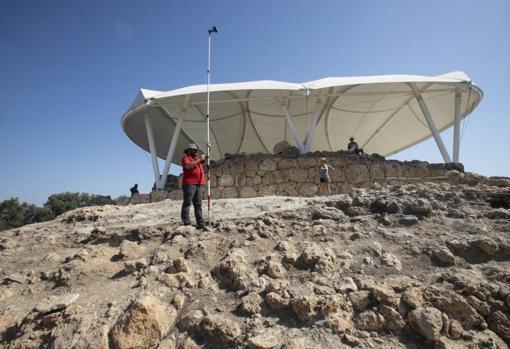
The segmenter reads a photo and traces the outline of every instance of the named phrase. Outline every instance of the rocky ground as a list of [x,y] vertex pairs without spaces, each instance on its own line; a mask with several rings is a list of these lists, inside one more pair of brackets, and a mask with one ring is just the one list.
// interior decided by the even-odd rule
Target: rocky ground
[[93,207],[69,212],[52,221],[0,233],[0,347],[10,348],[350,348],[507,348],[510,341],[510,180],[502,179],[486,185],[421,184],[357,189],[348,194],[316,198],[271,197],[251,199],[229,199],[214,201],[213,228],[208,232],[197,231],[192,227],[179,227],[180,202],[168,200],[158,203],[123,207],[113,206]]

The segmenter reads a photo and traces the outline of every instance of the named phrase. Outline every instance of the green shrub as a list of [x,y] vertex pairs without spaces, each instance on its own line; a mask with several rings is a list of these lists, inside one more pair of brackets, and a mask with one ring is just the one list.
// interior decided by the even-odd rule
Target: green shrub
[[47,201],[44,205],[44,207],[47,207],[52,210],[56,217],[57,216],[67,211],[82,207],[88,206],[90,202],[90,195],[86,193],[72,192],[63,192],[65,193],[54,194],[48,197]]
[[0,231],[19,227],[26,224],[48,221],[63,213],[80,207],[100,205],[111,204],[115,203],[110,196],[106,196],[75,192],[67,192],[50,195],[43,207],[24,202],[20,203],[18,198],[11,198],[0,202]]
[[15,228],[21,226],[25,224],[24,210],[18,199],[19,198],[11,198],[6,200],[5,200],[0,203],[0,230],[5,230]]
[[57,216],[65,212],[78,208],[82,207],[99,205],[112,204],[114,203],[110,196],[105,196],[85,193],[75,192],[63,192],[65,193],[54,194],[48,197],[47,201],[43,206],[52,210],[55,216]]
[[27,224],[47,221],[55,218],[55,214],[50,208],[46,207],[40,207],[33,204],[29,204],[23,203],[24,209],[24,218],[25,224]]

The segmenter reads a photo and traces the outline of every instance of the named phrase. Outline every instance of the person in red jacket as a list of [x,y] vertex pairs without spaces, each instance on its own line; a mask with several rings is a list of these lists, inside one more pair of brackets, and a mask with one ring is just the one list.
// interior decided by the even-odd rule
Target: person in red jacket
[[198,229],[206,229],[204,220],[202,214],[202,193],[201,188],[205,183],[205,174],[202,165],[206,160],[206,156],[204,153],[200,156],[196,155],[199,149],[195,144],[190,144],[187,149],[184,150],[184,155],[181,161],[181,164],[183,168],[182,188],[183,192],[183,202],[181,212],[182,225],[191,225],[190,214],[190,208],[192,202],[193,204]]

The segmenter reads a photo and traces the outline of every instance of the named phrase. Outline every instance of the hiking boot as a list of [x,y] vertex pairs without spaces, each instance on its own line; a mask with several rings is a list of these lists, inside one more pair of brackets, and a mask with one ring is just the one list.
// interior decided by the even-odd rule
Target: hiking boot
[[210,231],[210,230],[207,226],[203,225],[200,225],[196,227],[196,229],[204,231]]

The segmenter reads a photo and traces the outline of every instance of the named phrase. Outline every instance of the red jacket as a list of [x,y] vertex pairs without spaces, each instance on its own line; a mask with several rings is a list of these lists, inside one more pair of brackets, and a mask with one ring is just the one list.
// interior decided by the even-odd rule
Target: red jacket
[[188,156],[190,155],[184,155],[181,161],[181,164],[183,168],[183,184],[204,185],[205,183],[205,176],[204,171],[202,165],[206,160],[203,160],[190,169],[187,168],[186,165],[193,161],[197,161],[198,157]]

